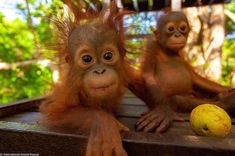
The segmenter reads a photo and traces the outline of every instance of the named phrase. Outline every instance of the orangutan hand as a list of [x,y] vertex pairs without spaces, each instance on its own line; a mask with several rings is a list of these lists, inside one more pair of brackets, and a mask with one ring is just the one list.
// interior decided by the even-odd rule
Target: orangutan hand
[[130,130],[118,121],[111,115],[105,115],[103,116],[99,116],[94,123],[91,128],[90,135],[88,140],[88,144],[86,154],[86,156],[114,156],[112,155],[119,156],[127,156],[127,154],[122,145],[122,139],[121,141],[120,131],[125,130],[123,131],[128,131]]
[[148,132],[153,131],[156,133],[158,133],[166,131],[167,129],[171,124],[173,120],[182,121],[184,121],[181,117],[177,116],[177,114],[173,111],[171,107],[167,105],[159,105],[152,110],[143,114],[139,120],[137,121],[136,126],[137,131],[141,131]]

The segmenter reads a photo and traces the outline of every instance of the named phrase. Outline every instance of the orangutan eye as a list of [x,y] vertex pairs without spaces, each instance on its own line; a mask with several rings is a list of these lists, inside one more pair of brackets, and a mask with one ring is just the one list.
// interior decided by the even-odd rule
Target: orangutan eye
[[113,65],[118,62],[120,58],[118,48],[116,45],[107,44],[109,45],[104,46],[104,48],[102,50],[102,54],[100,55],[101,59],[101,60],[104,64]]
[[188,28],[187,24],[184,22],[180,24],[179,29],[182,33],[183,33],[187,32]]
[[180,29],[181,31],[185,31],[186,30],[186,26],[181,26]]
[[109,61],[110,60],[114,57],[113,56],[112,52],[108,51],[109,52],[106,52],[103,56],[104,59]]
[[92,57],[89,55],[86,55],[82,56],[82,59],[84,63],[90,63],[92,61]]
[[172,26],[168,27],[168,31],[171,32],[175,31],[174,30],[174,28],[175,27]]

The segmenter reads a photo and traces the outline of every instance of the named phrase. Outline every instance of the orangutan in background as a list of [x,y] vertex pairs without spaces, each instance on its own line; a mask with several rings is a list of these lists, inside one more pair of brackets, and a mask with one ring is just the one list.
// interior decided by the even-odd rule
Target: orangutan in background
[[204,78],[196,73],[191,65],[187,62],[185,60],[183,56],[182,51],[186,43],[190,28],[186,16],[181,12],[171,12],[162,16],[161,16],[158,22],[156,31],[154,32],[155,38],[149,41],[144,54],[144,61],[142,65],[142,73],[149,96],[149,98],[145,98],[150,109],[151,110],[143,115],[136,124],[137,130],[162,132],[168,128],[173,119],[181,120],[175,113],[174,111],[185,112],[189,112],[198,105],[205,103],[212,103],[221,107],[230,112],[235,110],[235,94],[234,89],[228,88]]

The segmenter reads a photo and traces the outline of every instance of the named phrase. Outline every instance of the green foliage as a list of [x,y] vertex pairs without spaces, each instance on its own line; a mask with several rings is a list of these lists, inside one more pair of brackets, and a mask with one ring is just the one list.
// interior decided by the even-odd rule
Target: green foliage
[[131,15],[128,15],[124,17],[124,28],[126,29],[126,33],[131,35],[146,34],[150,34],[152,33],[152,29],[156,27],[156,19],[161,15],[161,11],[160,13],[154,12],[144,12],[142,13],[135,14]]
[[[33,65],[28,65],[20,67],[21,66],[8,70],[0,70],[0,83],[1,81],[0,90],[0,103],[5,103],[25,98],[31,98],[37,96],[42,95],[49,89],[52,78],[51,70],[47,67],[43,67],[42,65],[38,64],[31,64]],[[0,32],[0,62],[8,63],[21,62],[29,60],[35,59],[35,55],[36,53],[35,49],[35,45],[33,41],[33,34],[29,29],[27,23],[24,22],[18,19],[10,22],[6,21],[3,17],[1,17]]]
[[53,40],[52,34],[51,25],[49,18],[55,15],[62,13],[61,11],[63,3],[59,0],[45,0],[39,1],[33,0],[29,0],[29,6],[31,13],[32,25],[30,25],[30,18],[27,9],[25,1],[21,1],[15,6],[20,10],[23,16],[24,14],[26,19],[16,19],[12,21],[8,21],[4,17],[3,13],[0,12],[0,62],[8,63],[14,67],[8,70],[0,69],[0,103],[6,103],[17,100],[26,98],[30,98],[43,95],[49,90],[52,82],[52,73],[51,69],[40,64],[35,61],[35,63],[27,65],[22,65],[16,66],[15,62],[22,63],[28,60],[34,60],[41,59],[42,55],[47,56],[51,55],[49,51],[45,50],[41,53],[42,49],[45,49],[47,43]]
[[52,76],[51,71],[48,67],[44,67],[38,64],[34,64],[23,67],[16,68],[12,70],[8,70],[0,71],[0,79],[1,83],[0,88],[0,103],[8,103],[8,102],[26,98],[30,98],[42,95],[44,95],[46,91],[50,89]]
[[223,46],[222,61],[222,83],[227,86],[231,86],[232,84],[232,77],[234,73],[235,63],[235,39],[225,39]]
[[[232,77],[234,76],[235,72],[235,24],[231,19],[227,18],[226,19],[226,24],[225,26],[227,35],[224,41],[224,43],[222,49],[222,78],[221,82],[225,85],[227,86],[231,86],[232,84]],[[231,1],[233,2],[230,3],[225,5],[225,9],[227,9],[232,12],[235,13],[235,5],[234,0]]]
[[139,39],[132,39],[126,40],[126,46],[127,54],[127,58],[130,60],[134,67],[138,68],[139,66],[140,68],[140,60],[137,58],[141,58],[143,56],[141,55],[144,49],[144,47],[146,43],[146,39],[141,38]]
[[0,61],[3,62],[14,62],[32,59],[33,54],[33,50],[35,47],[33,43],[33,37],[32,33],[28,30],[28,26],[24,23],[18,19],[16,19],[12,22],[8,22],[3,18],[1,23],[0,26],[0,37],[1,35],[0,42]]
[[[232,22],[234,21],[232,21],[228,18],[226,18],[226,25],[225,26],[227,33],[230,33],[235,31],[235,24]],[[230,3],[225,5],[225,9],[227,9],[232,12],[235,13],[235,0],[231,0],[233,1]]]

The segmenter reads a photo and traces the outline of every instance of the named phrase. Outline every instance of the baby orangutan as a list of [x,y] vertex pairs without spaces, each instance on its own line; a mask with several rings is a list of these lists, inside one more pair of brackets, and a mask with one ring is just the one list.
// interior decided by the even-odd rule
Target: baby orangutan
[[189,64],[184,59],[182,55],[182,50],[185,46],[190,28],[186,16],[180,12],[171,12],[159,18],[155,35],[155,39],[149,42],[144,55],[145,59],[142,65],[142,74],[145,80],[147,89],[152,98],[152,102],[148,102],[150,111],[142,116],[136,125],[138,130],[162,132],[168,128],[173,119],[181,119],[175,115],[173,109],[181,112],[190,111],[197,106],[204,103],[213,103],[229,111],[233,111],[235,107],[235,94],[231,88],[224,87],[216,83],[206,79],[197,74]]
[[59,36],[58,40],[62,39],[63,43],[58,47],[60,56],[66,60],[68,68],[64,79],[57,85],[52,93],[49,97],[47,102],[40,106],[41,111],[44,115],[44,123],[50,126],[60,126],[78,131],[82,133],[89,133],[90,135],[88,142],[86,154],[88,156],[98,155],[109,156],[115,155],[118,156],[126,156],[127,154],[123,147],[120,132],[121,130],[128,131],[128,128],[115,119],[113,112],[117,107],[121,100],[128,82],[128,76],[124,77],[124,73],[129,73],[129,68],[124,58],[125,52],[121,38],[119,34],[116,30],[115,20],[119,13],[111,7],[96,16],[92,15],[88,18],[82,18],[79,20],[72,21],[71,19],[66,21],[58,21],[57,25]]

